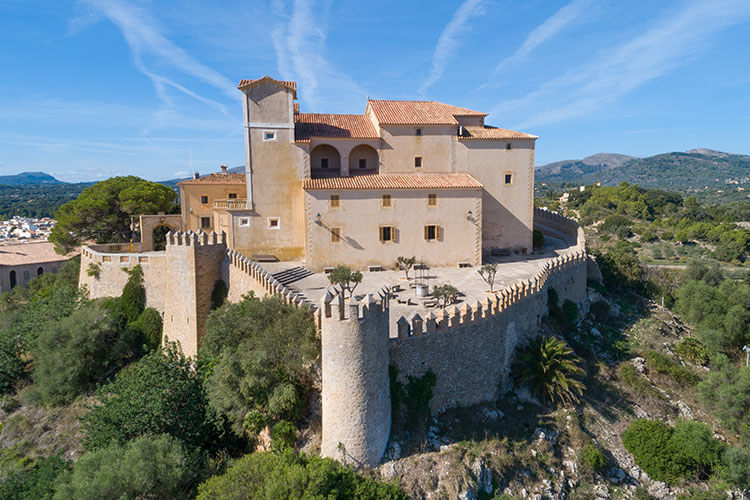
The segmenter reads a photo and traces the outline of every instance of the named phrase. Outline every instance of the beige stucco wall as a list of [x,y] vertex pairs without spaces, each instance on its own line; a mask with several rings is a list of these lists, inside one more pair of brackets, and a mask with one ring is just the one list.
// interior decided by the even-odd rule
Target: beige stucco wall
[[[421,172],[426,173],[455,171],[456,126],[382,126],[381,131],[381,147],[380,151],[381,173],[408,173]],[[415,157],[422,157],[422,167],[417,169],[414,162]],[[416,128],[421,128],[422,136],[416,136]]]
[[[431,266],[453,266],[460,262],[467,262],[477,266],[480,262],[481,221],[476,215],[481,213],[481,199],[479,190],[467,190],[315,191],[306,191],[307,231],[307,245],[306,266],[312,270],[318,271],[325,267],[343,263],[357,269],[366,269],[371,263],[392,269],[398,256],[413,256]],[[441,238],[437,241],[427,242],[424,238],[424,225],[433,224],[441,227]],[[396,230],[396,241],[384,243],[379,241],[379,226],[394,226]],[[331,242],[331,227],[341,227],[342,242],[337,243]],[[331,208],[329,198],[330,194],[338,194],[340,198],[340,208]],[[384,209],[381,205],[381,194],[390,194],[392,207]],[[437,206],[428,206],[428,193],[436,193]],[[321,214],[321,225],[316,224],[317,213]],[[472,210],[472,220],[468,220],[467,213]]]
[[8,266],[0,265],[0,293],[11,290],[10,273],[15,270],[16,276],[16,282],[15,286],[24,285],[28,285],[29,281],[37,277],[39,268],[44,272],[41,274],[55,273],[65,261],[55,261],[53,262],[41,262],[32,264]]
[[[201,228],[200,221],[201,217],[210,217],[215,225],[214,216],[214,202],[217,200],[225,200],[229,198],[229,194],[236,194],[239,199],[246,198],[246,184],[182,184],[180,187],[181,211],[184,223],[183,227],[174,229],[179,230],[191,230],[195,232],[202,229],[205,233],[213,230],[218,232],[219,228],[215,227],[207,228]],[[204,204],[200,202],[202,196],[208,196],[208,202]]]
[[[459,171],[466,171],[483,184],[483,247],[486,254],[494,248],[529,251],[532,247],[534,140],[491,140],[458,140],[457,155]],[[507,185],[504,178],[506,173],[512,174],[512,183]],[[511,150],[506,149],[507,143],[511,143]]]

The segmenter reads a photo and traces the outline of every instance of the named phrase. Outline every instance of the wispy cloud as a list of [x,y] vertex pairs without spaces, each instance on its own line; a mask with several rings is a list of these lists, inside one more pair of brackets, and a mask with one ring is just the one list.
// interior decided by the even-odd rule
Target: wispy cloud
[[492,110],[493,114],[507,114],[511,110],[525,112],[531,116],[517,126],[523,128],[557,122],[594,112],[647,82],[687,63],[698,54],[711,47],[711,36],[726,28],[746,22],[750,19],[750,4],[745,0],[725,0],[708,3],[702,0],[695,0],[685,3],[680,11],[670,12],[653,26],[632,40],[604,51],[587,63],[571,69],[561,76],[540,85],[538,89],[517,100],[502,102]]
[[493,71],[493,75],[497,74],[499,71],[511,63],[525,58],[536,48],[556,35],[576,20],[580,19],[591,5],[592,0],[574,0],[569,3],[557,11],[529,33],[524,41],[515,52],[500,62]]
[[313,0],[294,0],[290,15],[287,18],[285,4],[282,0],[273,0],[272,9],[279,15],[286,17],[285,21],[276,25],[272,31],[272,39],[277,59],[278,70],[283,78],[298,81],[305,101],[314,107],[320,106],[323,99],[318,78],[323,78],[326,82],[327,91],[331,91],[333,86],[341,86],[345,91],[363,93],[350,77],[334,68],[325,56],[327,32],[321,13],[327,11],[327,6]]
[[466,0],[461,4],[443,30],[434,49],[431,68],[429,75],[419,88],[419,93],[424,94],[427,89],[437,82],[444,72],[449,61],[454,55],[460,43],[459,36],[468,28],[468,24],[470,20],[484,12],[484,0]]
[[181,73],[186,76],[199,80],[217,89],[234,100],[238,99],[238,94],[230,80],[213,69],[197,60],[186,51],[171,41],[164,35],[163,30],[147,9],[125,0],[81,0],[81,3],[90,9],[89,15],[73,19],[72,26],[78,28],[82,23],[91,22],[92,11],[110,21],[118,27],[129,45],[135,66],[144,74],[150,78],[161,101],[168,107],[173,107],[174,103],[167,88],[174,89],[216,109],[227,117],[231,117],[224,105],[190,90],[184,85],[152,69],[150,64],[146,63],[146,58],[153,58],[157,62],[153,66],[161,68],[168,67]]

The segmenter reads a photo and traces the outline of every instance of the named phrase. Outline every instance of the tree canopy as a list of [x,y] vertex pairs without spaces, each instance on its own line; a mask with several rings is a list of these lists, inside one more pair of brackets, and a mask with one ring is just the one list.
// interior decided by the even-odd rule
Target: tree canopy
[[57,224],[53,229],[49,238],[59,250],[68,250],[86,240],[92,239],[99,243],[127,242],[130,237],[130,217],[142,214],[164,212],[168,213],[175,209],[176,193],[168,187],[161,184],[144,180],[134,176],[111,178],[84,189],[76,199],[60,207],[55,213]]

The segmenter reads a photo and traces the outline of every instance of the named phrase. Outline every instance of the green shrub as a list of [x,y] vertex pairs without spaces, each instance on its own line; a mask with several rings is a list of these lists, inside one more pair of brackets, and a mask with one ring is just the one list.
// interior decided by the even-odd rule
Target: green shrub
[[211,310],[214,310],[220,307],[225,303],[228,296],[228,289],[226,283],[220,279],[215,282],[211,295]]
[[293,423],[283,420],[276,423],[271,430],[272,446],[276,451],[288,448],[294,448],[296,440],[296,428]]
[[580,456],[582,463],[589,467],[592,470],[598,471],[604,469],[608,463],[608,459],[600,449],[594,443],[588,443],[581,448]]
[[136,329],[140,332],[141,338],[145,343],[149,352],[159,348],[162,343],[163,321],[160,313],[155,308],[146,308],[132,325]]
[[543,233],[539,230],[534,229],[532,233],[532,242],[533,248],[541,248],[544,246],[545,242],[545,237]]
[[660,481],[669,481],[672,477],[670,469],[671,462],[668,447],[673,430],[670,426],[660,421],[644,419],[637,419],[628,426],[623,433],[622,438],[623,445],[633,456],[635,461],[652,479]]
[[562,311],[566,322],[569,326],[574,324],[578,316],[578,308],[575,302],[566,299],[562,307]]
[[178,441],[168,435],[140,437],[123,445],[116,443],[82,456],[73,466],[72,471],[63,478],[56,489],[55,500],[71,499],[84,500],[155,498],[153,499],[181,499],[191,497],[196,473],[195,467]]
[[103,448],[113,441],[123,444],[128,440],[144,435],[168,434],[180,440],[191,448],[213,449],[219,445],[219,430],[210,412],[201,381],[198,377],[191,360],[183,355],[173,343],[165,348],[152,352],[119,373],[113,381],[101,387],[98,392],[99,402],[82,419],[83,442],[86,449],[93,450]]
[[442,284],[444,285],[435,286],[432,293],[433,297],[437,299],[439,307],[443,308],[456,302],[458,296],[458,292],[457,288],[449,284]]
[[610,306],[605,300],[599,300],[592,303],[590,307],[590,311],[593,315],[597,322],[602,323],[606,322],[609,317],[610,311]]
[[140,265],[137,265],[131,269],[124,269],[122,270],[130,275],[123,289],[121,296],[116,298],[112,298],[103,302],[105,306],[109,311],[116,322],[119,329],[123,330],[130,324],[137,320],[145,308],[145,288],[143,284],[143,271]]
[[710,412],[717,417],[723,426],[728,429],[743,435],[744,439],[750,439],[750,368],[742,367],[738,368],[723,355],[712,357],[711,370],[696,388],[696,394],[698,399],[709,408]]
[[725,450],[722,460],[721,477],[726,480],[735,487],[744,490],[750,489],[750,453],[747,449],[739,448],[729,447]]
[[92,388],[115,368],[119,361],[115,354],[118,350],[118,329],[110,315],[97,304],[89,304],[78,309],[69,316],[50,325],[40,334],[35,351],[37,359],[33,376],[36,390],[44,403],[59,404],[71,401],[75,396]]
[[705,345],[696,338],[692,337],[687,337],[680,342],[675,346],[675,350],[679,356],[705,366],[708,363],[710,354]]
[[650,370],[660,374],[665,375],[677,383],[683,385],[687,385],[691,386],[700,381],[699,377],[689,369],[681,365],[676,361],[670,357],[656,351],[651,350],[646,355],[647,364]]
[[407,496],[399,487],[393,484],[379,482],[359,476],[353,471],[330,459],[313,456],[297,455],[293,450],[287,449],[279,453],[262,452],[246,455],[235,462],[225,474],[212,477],[199,486],[197,498],[201,500],[218,499],[236,500],[251,499],[272,499],[355,498],[359,500],[378,500],[387,498],[394,500],[406,500]]
[[660,393],[648,382],[648,380],[638,374],[635,369],[634,366],[629,363],[622,363],[618,369],[618,378],[629,387],[638,395],[660,398],[665,397]]
[[[411,426],[418,423],[424,423],[425,419],[431,414],[430,403],[434,394],[433,390],[436,383],[436,374],[430,369],[421,376],[406,376],[406,384],[400,381],[398,368],[394,365],[389,365],[390,389],[392,413],[394,420],[401,420],[403,416],[407,416],[406,425]],[[402,415],[402,408],[406,408],[406,415]]]
[[69,463],[59,455],[38,458],[34,464],[27,469],[3,471],[4,476],[0,482],[0,500],[51,500],[54,494],[54,488],[57,478],[68,469]]

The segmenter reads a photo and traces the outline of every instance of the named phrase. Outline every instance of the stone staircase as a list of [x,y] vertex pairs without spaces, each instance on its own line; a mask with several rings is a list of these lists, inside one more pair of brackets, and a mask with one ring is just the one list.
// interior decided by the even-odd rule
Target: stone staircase
[[276,280],[284,286],[294,291],[299,296],[303,298],[303,303],[314,306],[313,302],[307,297],[296,287],[292,285],[294,283],[298,281],[314,274],[313,272],[302,266],[296,266],[291,268],[280,271],[272,275]]

